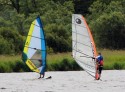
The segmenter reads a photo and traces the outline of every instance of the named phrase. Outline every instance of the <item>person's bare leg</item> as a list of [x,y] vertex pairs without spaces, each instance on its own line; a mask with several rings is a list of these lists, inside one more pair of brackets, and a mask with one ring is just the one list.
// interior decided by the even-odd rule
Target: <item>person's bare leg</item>
[[100,75],[99,73],[98,81],[100,79]]
[[42,77],[43,79],[45,75],[45,72]]
[[40,76],[38,79],[42,78],[41,77],[41,73]]

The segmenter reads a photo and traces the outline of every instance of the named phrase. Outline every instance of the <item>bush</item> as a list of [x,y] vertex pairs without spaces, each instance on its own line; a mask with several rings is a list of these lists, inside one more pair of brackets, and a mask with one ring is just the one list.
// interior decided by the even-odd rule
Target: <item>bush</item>
[[114,69],[113,66],[113,65],[108,64],[110,65],[105,65],[103,66],[103,70],[110,70]]
[[0,71],[1,73],[8,72],[13,72],[12,67],[9,65],[12,63],[6,62],[0,62]]
[[90,26],[93,32],[95,39],[96,44],[98,47],[99,48],[116,49],[124,49],[125,47],[125,42],[124,44],[125,36],[125,25],[124,27],[125,23],[125,17],[124,13],[123,9],[124,11],[124,6],[122,6],[122,2],[120,1],[110,1],[112,2],[105,4],[107,3],[102,2],[99,0],[95,1],[91,6],[90,9],[91,15],[88,17],[90,17],[89,21],[90,19]]
[[66,31],[68,30],[64,27],[66,26],[61,25],[61,24],[57,26],[56,24],[53,24],[49,25],[44,29],[49,30],[49,32],[46,32],[46,37],[47,45],[48,47],[53,49],[54,52],[66,52],[71,51],[71,34],[70,30]]
[[0,62],[0,73],[11,72],[30,72],[32,71],[28,68],[26,64],[20,61],[9,61],[7,62]]
[[25,72],[23,71],[27,72],[31,71],[26,64],[20,61],[16,61],[16,63],[14,67],[13,66],[13,71],[16,72]]
[[10,43],[2,37],[0,35],[0,54],[9,54],[13,52],[13,47],[12,49],[13,46],[14,45]]
[[114,69],[115,69],[119,70],[124,68],[124,64],[120,63],[114,63],[113,67],[114,65]]
[[73,60],[74,61],[71,61],[66,58],[65,57],[62,61],[58,61],[51,63],[47,64],[47,71],[70,71],[77,70],[81,70],[80,66]]
[[20,53],[22,51],[23,45],[23,38],[18,32],[13,30],[14,29],[8,28],[1,28],[0,31],[0,39],[1,37],[0,42],[0,48],[1,46],[0,50],[0,54],[11,54]]

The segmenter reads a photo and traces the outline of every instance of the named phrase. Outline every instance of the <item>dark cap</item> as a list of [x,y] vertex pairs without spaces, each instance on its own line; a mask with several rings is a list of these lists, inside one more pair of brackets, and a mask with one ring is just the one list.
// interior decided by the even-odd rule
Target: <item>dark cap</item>
[[101,55],[100,51],[98,54]]
[[40,58],[38,61],[42,62],[42,60]]

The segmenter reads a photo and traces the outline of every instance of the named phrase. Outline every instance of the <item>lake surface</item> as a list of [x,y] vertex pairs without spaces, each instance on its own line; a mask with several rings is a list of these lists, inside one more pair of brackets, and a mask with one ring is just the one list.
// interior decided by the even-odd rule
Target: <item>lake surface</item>
[[38,79],[39,75],[39,74],[33,72],[17,73],[0,73],[0,92],[125,92],[125,70],[104,70],[106,71],[102,71],[102,75],[101,79],[103,80],[94,80],[94,78],[89,75],[84,71],[69,71],[59,72],[61,71],[46,72],[46,77],[51,76],[53,77],[50,79]]

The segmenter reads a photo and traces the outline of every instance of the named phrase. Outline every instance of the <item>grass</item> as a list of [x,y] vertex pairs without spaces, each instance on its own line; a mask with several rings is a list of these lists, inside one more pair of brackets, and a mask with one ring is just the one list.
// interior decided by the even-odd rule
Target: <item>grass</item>
[[47,66],[48,66],[47,70],[52,71],[61,71],[76,70],[80,70],[81,69],[78,64],[74,61],[71,55],[73,54],[70,52],[66,53],[49,54],[47,56]]
[[104,69],[125,69],[125,50],[99,50],[99,52],[101,52],[104,57]]
[[60,62],[58,61],[65,59],[63,58],[67,58],[69,60],[73,60],[72,56],[70,55],[73,53],[69,52],[67,53],[62,53],[52,54],[48,54],[47,56],[47,60],[49,63]]
[[26,63],[23,63],[21,59],[21,55],[0,55],[0,72],[3,72],[1,73],[6,72],[17,72],[30,71],[29,68],[24,64]]
[[[71,55],[73,53],[69,52],[68,53],[64,53],[50,54],[47,55],[47,70],[50,71],[62,71],[75,70],[79,70],[81,69],[78,65],[73,59]],[[119,70],[121,69],[125,69],[125,50],[98,50],[98,52],[101,52],[104,58],[104,69],[108,70],[115,69]],[[0,72],[17,72],[30,71],[28,67],[23,63],[21,59],[21,55],[12,56],[6,55],[1,55],[0,58]]]
[[0,55],[0,62],[4,62],[13,61],[21,60],[21,55]]

